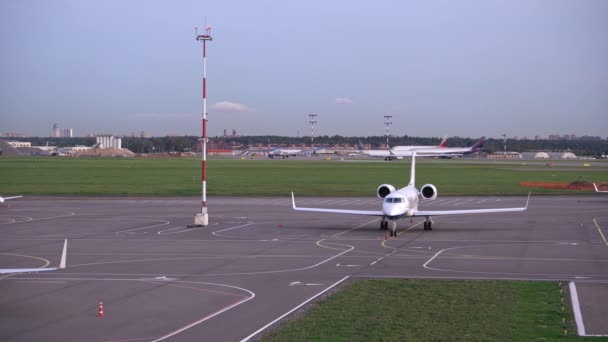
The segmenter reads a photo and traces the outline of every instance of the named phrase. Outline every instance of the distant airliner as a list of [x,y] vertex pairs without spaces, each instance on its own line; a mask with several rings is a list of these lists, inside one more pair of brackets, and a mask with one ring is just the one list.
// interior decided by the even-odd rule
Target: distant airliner
[[18,196],[8,197],[4,197],[0,196],[0,203],[4,203],[6,201],[4,200],[9,200],[18,198],[22,198],[24,196]]
[[401,157],[411,157],[414,150],[417,155],[446,157],[455,156],[461,156],[467,154],[474,153],[481,150],[485,142],[485,137],[482,137],[473,145],[469,147],[433,147],[427,148],[423,147],[412,150],[405,149],[401,149],[397,146],[391,149],[391,155],[397,158]]
[[424,224],[424,230],[432,230],[432,223],[428,218],[432,216],[478,214],[505,212],[519,212],[527,210],[530,194],[528,196],[525,207],[507,208],[479,209],[457,210],[423,211],[418,210],[418,206],[420,199],[429,200],[434,200],[437,196],[437,190],[435,186],[431,184],[423,185],[419,191],[415,186],[415,168],[416,150],[412,154],[411,177],[408,185],[398,190],[393,186],[389,184],[382,184],[377,189],[377,196],[383,200],[382,210],[374,211],[352,210],[342,209],[310,208],[296,207],[295,198],[292,191],[292,209],[298,211],[347,214],[374,216],[381,217],[380,229],[388,229],[388,220],[392,221],[391,236],[396,236],[397,220],[408,217],[415,217],[419,216],[426,217]]
[[[446,148],[447,136],[445,136],[442,140],[439,145],[418,145],[400,146],[396,146],[390,150],[388,149],[384,150],[380,149],[374,150],[365,150],[362,148],[359,149],[359,152],[368,156],[379,158],[383,158],[386,160],[402,159],[402,156],[395,156],[393,151],[397,150],[401,152],[410,151],[421,149]],[[362,146],[361,141],[358,145]],[[410,154],[408,157],[412,155]]]
[[429,149],[442,148],[446,148],[447,142],[447,136],[444,136],[442,140],[439,145],[435,146],[436,145],[421,145],[395,146],[391,149],[394,151],[411,151],[415,150],[417,151],[421,149]]
[[51,268],[16,268],[0,269],[0,274],[7,274],[28,273],[32,273],[48,271],[54,271],[60,269],[66,269],[66,261],[67,243],[67,239],[65,239],[61,258],[59,267]]
[[603,193],[608,193],[608,190],[599,190],[596,184],[597,183],[593,183],[594,187],[596,192]]

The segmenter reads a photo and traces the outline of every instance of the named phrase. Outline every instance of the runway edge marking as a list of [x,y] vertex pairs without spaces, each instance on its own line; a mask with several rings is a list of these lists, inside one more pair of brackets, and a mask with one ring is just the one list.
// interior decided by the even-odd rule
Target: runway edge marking
[[576,324],[577,326],[577,331],[579,336],[586,336],[583,320],[582,314],[580,308],[579,300],[575,283],[571,281],[569,284],[569,290],[570,290],[572,306]]
[[602,231],[600,226],[599,225],[597,221],[597,219],[593,219],[594,224],[600,235],[602,240],[603,240],[604,244],[608,247],[608,242]]
[[256,331],[243,339],[239,342],[244,342],[248,341],[252,338],[260,333],[269,327],[282,319],[300,308],[323,294],[341,283],[349,278],[351,276],[346,276],[340,280],[307,300],[274,320]]

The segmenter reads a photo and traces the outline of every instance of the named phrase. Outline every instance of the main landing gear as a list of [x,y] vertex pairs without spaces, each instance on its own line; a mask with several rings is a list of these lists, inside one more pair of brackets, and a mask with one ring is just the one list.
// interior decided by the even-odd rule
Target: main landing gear
[[428,216],[427,216],[425,221],[424,224],[424,229],[425,231],[432,230],[432,220],[431,222]]
[[387,230],[388,228],[388,222],[384,216],[380,222],[380,228],[378,229],[383,230]]

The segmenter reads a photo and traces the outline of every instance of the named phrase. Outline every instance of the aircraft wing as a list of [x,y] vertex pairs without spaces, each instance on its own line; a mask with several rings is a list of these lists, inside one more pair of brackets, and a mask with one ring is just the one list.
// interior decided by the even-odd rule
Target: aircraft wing
[[316,208],[311,208],[297,207],[295,203],[295,199],[292,191],[292,209],[298,211],[317,212],[328,213],[351,214],[355,215],[376,216],[384,216],[384,214],[381,210],[373,211],[356,210],[340,209]]
[[24,196],[13,196],[11,197],[3,197],[4,200],[16,199],[17,198],[21,198]]
[[34,273],[48,271],[53,271],[66,268],[67,239],[65,239],[62,254],[60,263],[59,267],[49,268],[18,268],[0,269],[0,274],[6,274],[29,273]]
[[33,273],[47,271],[54,271],[60,269],[58,268],[24,268],[20,269],[18,268],[14,268],[12,269],[0,269],[0,274],[6,274],[27,273]]
[[438,216],[455,215],[478,214],[492,213],[507,212],[519,212],[527,210],[530,197],[530,193],[529,192],[525,207],[503,208],[479,209],[453,210],[427,211],[415,211],[412,216]]

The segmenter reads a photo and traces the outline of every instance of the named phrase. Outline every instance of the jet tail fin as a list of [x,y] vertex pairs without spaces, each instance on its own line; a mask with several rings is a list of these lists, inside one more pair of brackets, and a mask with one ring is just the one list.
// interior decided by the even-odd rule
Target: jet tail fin
[[413,151],[412,153],[411,172],[410,180],[408,186],[415,186],[415,167],[416,151]]
[[439,147],[444,148],[442,147],[446,147],[447,143],[447,136],[444,136],[442,140],[439,145]]
[[472,151],[477,151],[483,148],[485,141],[485,136],[483,137],[481,137],[471,148]]

